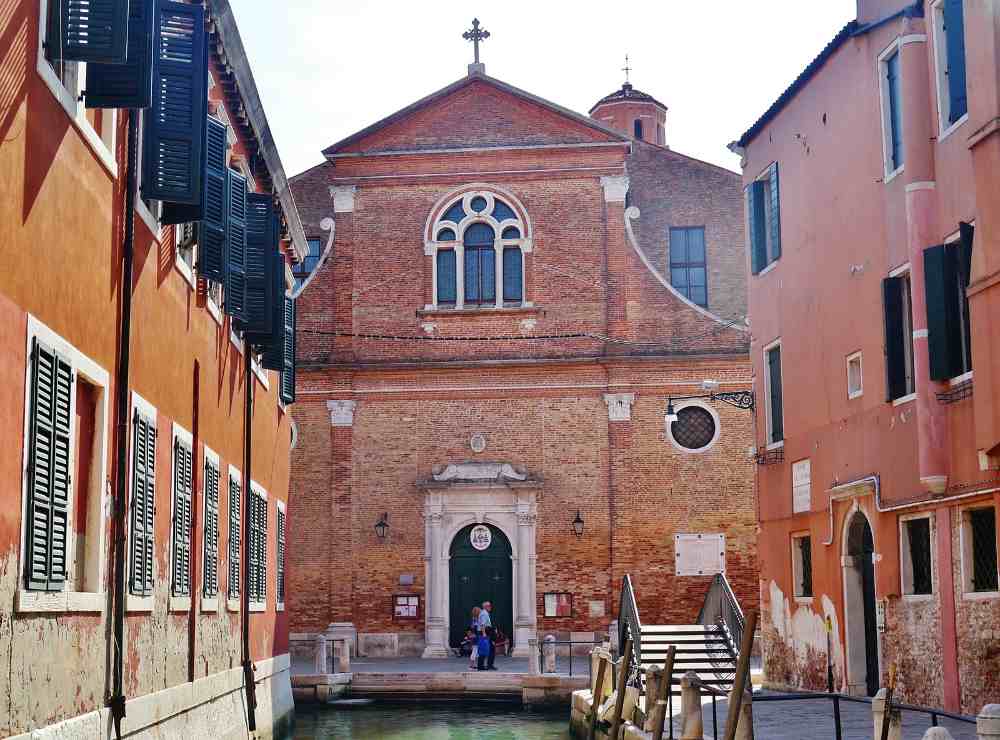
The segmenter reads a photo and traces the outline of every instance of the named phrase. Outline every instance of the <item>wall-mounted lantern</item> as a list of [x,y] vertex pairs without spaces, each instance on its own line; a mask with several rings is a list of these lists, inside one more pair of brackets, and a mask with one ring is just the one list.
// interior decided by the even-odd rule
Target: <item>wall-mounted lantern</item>
[[575,518],[572,523],[573,531],[577,537],[582,537],[584,529],[584,521],[581,516],[580,511],[578,510]]
[[381,517],[375,525],[374,524],[375,531],[379,539],[385,541],[389,527],[388,518],[388,513],[383,513]]

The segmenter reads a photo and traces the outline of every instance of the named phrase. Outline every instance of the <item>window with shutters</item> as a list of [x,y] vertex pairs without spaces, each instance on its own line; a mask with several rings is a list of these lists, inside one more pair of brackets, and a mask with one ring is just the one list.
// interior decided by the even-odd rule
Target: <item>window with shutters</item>
[[[87,109],[81,96],[85,88],[87,61],[79,58],[84,56],[95,60],[102,58],[81,50],[76,42],[85,37],[84,28],[85,15],[77,15],[80,22],[68,24],[64,22],[68,15],[76,15],[81,0],[40,0],[36,67],[39,75],[67,113],[74,125],[104,166],[113,176],[117,176],[117,163],[115,154],[117,110],[111,109]],[[127,21],[128,4],[118,0],[103,0],[110,23],[101,25],[120,31]]]
[[155,528],[156,498],[157,410],[133,391],[130,456],[128,556],[129,564],[127,610],[132,611],[152,611],[153,593],[156,577]]
[[286,513],[285,504],[281,501],[276,501],[276,609],[280,611],[284,610],[285,598],[285,587],[286,575],[285,571],[286,551]]
[[232,611],[239,611],[239,596],[241,592],[242,532],[242,486],[240,472],[231,465],[229,469],[227,511],[228,515],[227,536],[227,589],[228,608]]
[[801,599],[811,599],[813,594],[811,537],[807,535],[792,535],[792,568],[794,596]]
[[196,278],[195,274],[197,254],[197,240],[199,222],[186,222],[174,226],[175,262],[175,267],[193,289],[196,285]]
[[932,523],[930,515],[923,514],[900,517],[900,539],[902,591],[904,596],[913,597],[926,596],[933,593],[933,572]]
[[25,408],[21,568],[16,608],[20,612],[49,611],[101,611],[104,607],[105,553],[102,546],[105,532],[104,510],[107,470],[108,373],[29,314],[25,384]]
[[[158,240],[162,235],[162,225],[161,221],[162,211],[162,203],[158,200],[143,197],[140,189],[136,196],[135,207],[136,212],[149,230],[152,236]],[[137,146],[137,169],[138,173],[143,173],[144,139],[146,127],[145,120],[148,110],[140,110],[136,113],[138,117]]]
[[172,485],[171,515],[170,560],[171,572],[170,611],[190,609],[191,585],[194,456],[192,435],[175,423],[173,427],[171,479]]
[[252,606],[256,604],[256,610],[261,610],[266,601],[267,585],[267,541],[268,519],[267,492],[254,481],[251,485],[251,495],[249,501],[249,546],[250,551],[249,574],[249,597]]
[[671,285],[692,302],[703,307],[708,308],[705,238],[704,226],[696,227],[670,227],[668,249],[669,257],[669,270]]
[[898,404],[914,399],[915,387],[913,355],[912,306],[909,267],[904,266],[883,280],[884,344],[886,371],[886,400]]
[[931,5],[939,120],[938,142],[944,139],[967,119],[968,106],[967,102],[966,61],[964,31],[964,13],[962,0],[936,0]]
[[783,425],[783,406],[781,344],[779,340],[764,348],[764,389],[766,420],[766,442],[769,448],[782,445],[784,438]]
[[974,228],[971,224],[962,224],[960,230],[944,244],[924,249],[925,294],[927,309],[927,335],[931,379],[940,381],[958,378],[972,372],[971,326],[967,290],[970,280]]
[[996,510],[993,506],[968,507],[962,511],[962,562],[964,582],[963,590],[967,597],[971,597],[987,595],[993,597],[999,595],[998,576],[997,543]]
[[524,211],[512,198],[489,191],[472,191],[444,199],[438,205],[439,214],[431,224],[425,252],[431,257],[433,304],[426,306],[426,310],[443,309],[522,307],[531,305],[525,298],[525,255],[531,252],[530,227],[519,213]]
[[766,271],[781,257],[780,193],[777,161],[773,163],[745,188],[748,237],[747,242],[750,249],[751,272],[755,275]]
[[203,496],[204,506],[202,518],[203,527],[202,578],[202,594],[201,607],[203,611],[216,611],[219,591],[219,562],[220,524],[219,520],[220,504],[220,482],[221,470],[219,456],[206,446],[204,452]]
[[899,40],[897,39],[879,55],[878,62],[882,120],[884,166],[884,181],[888,182],[903,170],[904,164],[903,130],[902,121],[902,86],[900,62]]

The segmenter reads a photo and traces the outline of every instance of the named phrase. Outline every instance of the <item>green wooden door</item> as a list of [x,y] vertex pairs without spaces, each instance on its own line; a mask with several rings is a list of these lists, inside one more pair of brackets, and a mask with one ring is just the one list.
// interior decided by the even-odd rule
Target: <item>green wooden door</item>
[[[491,601],[493,605],[491,617],[493,625],[500,628],[511,639],[513,635],[512,599],[512,575],[511,544],[501,530],[490,525],[471,525],[462,529],[453,540],[450,551],[450,643],[454,648],[459,645],[471,620],[472,606],[481,606],[484,601]],[[480,551],[473,545],[471,537],[473,530],[486,526],[490,535],[490,544]],[[481,538],[478,545],[483,546],[485,541]],[[476,533],[482,535],[482,530],[478,529]]]

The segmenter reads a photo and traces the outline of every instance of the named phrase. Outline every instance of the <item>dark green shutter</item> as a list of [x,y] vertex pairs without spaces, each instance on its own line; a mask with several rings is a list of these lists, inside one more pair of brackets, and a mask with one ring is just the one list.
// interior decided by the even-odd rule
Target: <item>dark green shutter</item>
[[241,485],[234,477],[230,476],[229,481],[229,489],[228,562],[228,583],[227,592],[228,598],[233,599],[240,593],[240,568],[241,534],[240,524],[241,520]]
[[66,581],[68,536],[68,506],[71,487],[70,452],[74,374],[68,360],[36,338],[33,343],[29,443],[27,519],[26,523],[25,583],[28,590],[61,591]]
[[265,601],[267,592],[267,543],[268,521],[269,516],[267,499],[259,495],[257,499],[258,517],[257,515],[259,529],[257,541],[258,561],[257,580],[258,601]]
[[202,195],[202,182],[204,122],[207,115],[207,51],[204,24],[204,9],[200,6],[162,0],[158,5],[154,27],[153,86],[153,105],[144,118],[142,176],[142,198],[175,203],[200,204]]
[[771,434],[768,442],[772,443],[784,440],[783,429],[783,408],[780,346],[767,351],[769,386],[769,400],[771,412]]
[[283,403],[290,404],[295,403],[296,369],[296,307],[295,300],[286,295],[284,299],[284,330],[282,360],[283,365],[280,377],[280,397]]
[[956,270],[958,281],[958,294],[957,298],[961,305],[960,318],[962,322],[962,329],[966,340],[963,344],[965,359],[964,369],[972,370],[972,346],[971,318],[967,294],[967,290],[971,282],[971,263],[973,246],[974,228],[971,224],[960,222],[960,240],[952,246],[956,263]]
[[201,161],[199,167],[199,175],[201,184],[199,201],[194,204],[167,202],[163,202],[159,220],[161,224],[171,225],[202,221],[205,216],[207,193],[206,173],[207,169],[207,148],[208,118],[206,114],[206,124],[201,131]]
[[772,245],[772,250],[767,261],[772,261],[781,257],[780,211],[779,183],[778,170],[778,163],[774,162],[770,167],[768,176],[770,196],[771,216],[769,224],[770,234]]
[[177,596],[190,596],[190,564],[192,508],[192,449],[178,438],[174,446],[174,496],[172,526],[172,595]]
[[766,214],[764,201],[765,191],[764,181],[755,181],[746,187],[746,198],[748,219],[749,243],[752,274],[757,274],[767,265],[766,240]]
[[206,161],[204,190],[205,194],[205,205],[199,243],[198,270],[202,277],[220,283],[224,281],[227,232],[229,205],[227,156],[228,144],[228,126],[209,116],[206,120]]
[[907,394],[907,380],[905,346],[909,338],[905,336],[903,284],[906,278],[898,277],[889,277],[882,280],[884,331],[884,349],[886,368],[886,389],[887,401],[892,401]]
[[131,566],[130,592],[137,595],[148,595],[152,593],[155,562],[154,557],[155,456],[156,440],[155,422],[135,410],[133,421],[133,452],[130,560]]
[[204,561],[203,593],[206,598],[215,598],[218,593],[218,555],[219,533],[219,489],[220,471],[217,463],[206,460],[205,471],[205,510]]
[[261,524],[260,497],[251,487],[248,501],[249,531],[250,544],[249,581],[249,597],[251,601],[258,601],[262,599],[260,587],[260,577],[261,563],[260,552]]
[[281,508],[277,508],[276,519],[276,601],[283,604],[285,600],[285,555],[286,545],[285,532],[286,528],[285,521],[285,513]]
[[139,109],[151,107],[152,101],[152,75],[154,0],[131,0],[129,9],[127,49],[124,63],[87,63],[86,70],[85,102],[86,108],[126,108]]
[[279,297],[274,294],[274,271],[276,264],[273,256],[278,251],[277,236],[277,225],[273,200],[270,194],[248,193],[246,197],[246,222],[245,305],[244,318],[237,323],[237,329],[252,334],[271,334],[275,299]]
[[963,0],[944,0],[944,26],[946,35],[948,92],[949,96],[949,123],[954,123],[967,113],[966,61],[964,31]]
[[246,267],[247,258],[246,229],[246,189],[247,181],[244,176],[230,169],[226,171],[229,179],[228,192],[228,215],[225,268],[225,311],[236,320],[243,321],[246,317],[246,286],[247,282]]
[[58,38],[51,39],[47,42],[61,44],[60,53],[62,60],[114,64],[124,64],[126,60],[126,51],[128,31],[129,0],[48,0],[59,3],[60,11],[59,19],[61,32]]
[[284,316],[285,306],[285,260],[283,254],[277,253],[274,256],[273,282],[273,294],[278,298],[273,303],[271,332],[266,335],[249,335],[252,342],[263,347],[261,362],[262,367],[280,372],[283,368],[283,363],[285,328]]
[[958,276],[954,248],[943,244],[924,249],[924,268],[930,376],[933,380],[946,380],[962,373],[961,319],[958,294]]

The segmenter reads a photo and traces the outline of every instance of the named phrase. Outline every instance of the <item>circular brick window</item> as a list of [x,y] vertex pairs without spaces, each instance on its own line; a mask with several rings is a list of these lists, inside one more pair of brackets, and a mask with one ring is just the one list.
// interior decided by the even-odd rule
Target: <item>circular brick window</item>
[[718,434],[718,424],[715,416],[707,409],[701,406],[692,405],[677,409],[677,420],[669,424],[669,432],[673,442],[679,447],[688,451],[702,451],[708,448],[715,440]]

